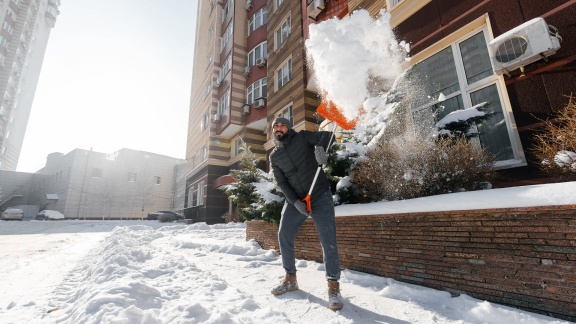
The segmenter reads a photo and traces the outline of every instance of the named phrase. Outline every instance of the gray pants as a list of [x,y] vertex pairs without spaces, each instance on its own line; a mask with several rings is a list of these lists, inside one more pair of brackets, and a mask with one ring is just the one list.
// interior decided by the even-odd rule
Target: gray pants
[[[312,196],[312,218],[316,225],[323,251],[323,257],[326,273],[326,278],[338,280],[341,272],[336,239],[336,231],[334,205],[329,186],[325,191],[317,197]],[[292,275],[296,275],[294,244],[297,234],[307,217],[297,211],[292,204],[285,202],[282,212],[279,229],[278,236],[279,243],[283,266],[286,272]]]

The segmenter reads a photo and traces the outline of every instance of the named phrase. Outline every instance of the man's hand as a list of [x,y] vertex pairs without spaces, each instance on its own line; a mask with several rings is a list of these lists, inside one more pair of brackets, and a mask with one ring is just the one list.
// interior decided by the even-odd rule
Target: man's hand
[[315,157],[318,164],[326,164],[326,163],[328,159],[328,155],[322,146],[315,146]]
[[310,216],[306,209],[306,204],[303,202],[299,200],[298,200],[294,202],[294,207],[302,214],[308,216]]

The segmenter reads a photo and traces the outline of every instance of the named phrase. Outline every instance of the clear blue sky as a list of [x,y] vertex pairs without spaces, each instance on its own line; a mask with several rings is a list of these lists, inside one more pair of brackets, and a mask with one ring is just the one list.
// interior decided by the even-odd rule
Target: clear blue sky
[[189,104],[194,48],[197,1],[175,0],[62,0],[59,17],[51,33],[17,170],[24,172],[35,172],[44,166],[47,154],[55,152],[67,153],[76,148],[93,149],[99,152],[110,153],[125,148],[147,151],[179,158],[185,157]]

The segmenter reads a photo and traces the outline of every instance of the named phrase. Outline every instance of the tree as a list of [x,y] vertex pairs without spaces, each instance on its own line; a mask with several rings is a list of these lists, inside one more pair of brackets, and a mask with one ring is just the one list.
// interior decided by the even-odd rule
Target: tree
[[262,219],[276,225],[279,223],[284,197],[273,182],[272,177],[257,167],[259,159],[251,150],[249,146],[241,139],[240,152],[243,156],[241,161],[242,169],[235,169],[231,170],[230,174],[236,181],[222,188],[234,204],[237,212],[245,220]]

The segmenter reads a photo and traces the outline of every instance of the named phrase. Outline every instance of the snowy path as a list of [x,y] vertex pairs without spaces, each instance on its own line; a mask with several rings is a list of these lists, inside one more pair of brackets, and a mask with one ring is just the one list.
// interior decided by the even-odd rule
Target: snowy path
[[[270,288],[281,280],[283,272],[277,252],[262,249],[253,241],[245,242],[245,224],[233,224],[208,226],[204,224],[185,225],[175,224],[164,226],[156,222],[64,222],[22,222],[7,225],[0,223],[1,266],[4,272],[0,292],[0,323],[9,323],[255,323],[384,323],[397,324],[420,323],[568,323],[555,319],[481,301],[465,296],[452,298],[448,293],[402,283],[393,280],[348,270],[343,271],[341,284],[346,307],[334,313],[326,307],[326,285],[322,263],[298,260],[300,290],[277,297],[270,295]],[[46,310],[60,308],[50,313]]]

